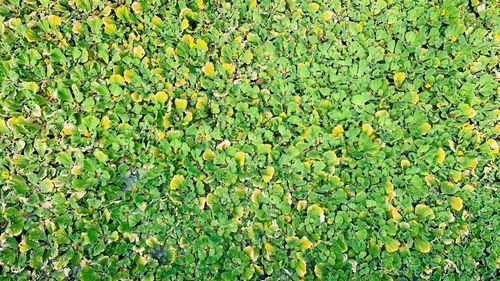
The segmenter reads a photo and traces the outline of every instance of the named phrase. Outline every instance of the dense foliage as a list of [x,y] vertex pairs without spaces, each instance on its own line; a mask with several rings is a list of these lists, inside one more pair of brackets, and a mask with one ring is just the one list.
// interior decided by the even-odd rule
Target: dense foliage
[[498,160],[500,127],[498,53],[500,38],[499,10],[496,1],[460,0],[433,1],[423,0],[334,0],[328,1],[272,0],[120,1],[90,0],[0,0],[0,280],[316,280],[494,280],[500,265],[499,227]]

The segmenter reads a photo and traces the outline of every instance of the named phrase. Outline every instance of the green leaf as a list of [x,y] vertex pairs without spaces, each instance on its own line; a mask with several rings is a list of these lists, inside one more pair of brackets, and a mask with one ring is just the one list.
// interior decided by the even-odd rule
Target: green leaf
[[108,157],[105,153],[100,150],[97,150],[93,152],[94,156],[98,161],[102,163],[106,163],[108,161]]
[[26,195],[30,190],[30,188],[27,183],[25,179],[23,177],[15,175],[14,177],[13,175],[10,185],[10,187],[15,190],[16,194],[22,195]]
[[385,243],[385,247],[386,251],[390,253],[394,252],[398,250],[400,245],[400,242],[394,239],[390,239],[389,241]]
[[422,253],[426,253],[430,252],[431,248],[431,244],[430,243],[426,241],[421,239],[417,239],[416,241],[415,239],[415,247],[418,251]]

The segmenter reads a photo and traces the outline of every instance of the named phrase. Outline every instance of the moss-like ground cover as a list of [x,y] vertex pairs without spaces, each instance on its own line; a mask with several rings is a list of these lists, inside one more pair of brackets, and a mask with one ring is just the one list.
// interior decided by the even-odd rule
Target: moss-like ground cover
[[0,0],[0,280],[428,280],[495,280],[500,263],[499,237],[499,86],[500,10],[496,1],[460,0],[375,0],[323,1],[277,0],[115,1],[95,0]]

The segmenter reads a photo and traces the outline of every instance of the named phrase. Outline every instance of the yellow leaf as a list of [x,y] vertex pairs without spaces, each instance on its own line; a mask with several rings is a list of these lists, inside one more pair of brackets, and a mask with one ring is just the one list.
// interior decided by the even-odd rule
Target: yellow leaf
[[142,101],[142,100],[138,93],[137,92],[133,92],[131,95],[131,97],[134,102],[138,102]]
[[[31,249],[31,247],[30,246],[23,243],[21,244],[19,244],[19,252],[21,253],[25,253]],[[55,264],[54,268],[58,269],[56,268],[57,266],[57,264]],[[24,242],[26,241],[21,241]]]
[[401,218],[401,216],[398,210],[399,209],[391,205],[389,205],[389,210],[393,219],[396,220],[402,219]]
[[270,260],[271,254],[275,251],[273,246],[271,246],[273,245],[267,242],[264,243],[264,248],[267,254],[266,255],[266,259]]
[[[103,9],[101,14],[106,17],[108,17],[111,13],[113,8],[111,6],[107,5],[107,6],[103,8],[105,9]],[[76,0],[78,2],[83,0]]]
[[143,9],[142,5],[138,2],[133,2],[131,6],[132,9],[134,13],[138,14],[142,14],[143,10]]
[[406,77],[406,74],[403,72],[396,72],[394,75],[394,80],[395,82],[400,83],[404,81]]
[[363,22],[361,21],[359,22],[358,22],[356,26],[357,26],[358,33],[359,31],[360,33],[363,29]]
[[169,251],[170,259],[171,260],[170,263],[173,263],[175,261],[177,254],[176,249],[171,246],[170,246],[168,250]]
[[394,184],[392,182],[391,178],[387,178],[385,182],[385,190],[387,194],[392,194],[394,191]]
[[248,246],[244,248],[243,251],[248,255],[250,259],[254,262],[257,260],[258,256],[257,254],[256,256],[254,249],[252,247]]
[[422,253],[426,253],[430,252],[431,248],[431,244],[430,243],[426,241],[421,239],[417,239],[415,242],[415,247],[418,251]]
[[124,73],[124,80],[128,83],[130,83],[132,80],[136,75],[135,71],[133,70],[125,70]]
[[175,190],[180,188],[184,184],[185,178],[183,175],[175,175],[171,180],[169,185],[170,189]]
[[136,262],[138,263],[136,264],[145,265],[147,264],[147,258],[143,256],[137,256]]
[[342,125],[338,125],[333,129],[332,134],[335,138],[336,137],[340,135],[344,132],[344,129]]
[[435,215],[433,210],[428,206],[424,204],[419,204],[415,206],[415,213],[417,216],[419,220],[429,219],[431,220],[435,218]]
[[62,131],[65,135],[71,135],[73,133],[74,127],[72,124],[66,123],[65,123],[63,128]]
[[214,64],[211,62],[207,62],[202,68],[203,73],[208,76],[212,76],[214,72]]
[[200,110],[201,109],[205,109],[207,106],[208,102],[208,98],[206,96],[202,96],[198,98],[195,106],[196,108],[196,109]]
[[189,25],[189,21],[187,19],[183,19],[181,23],[181,30],[185,30]]
[[244,60],[245,64],[249,65],[252,62],[253,58],[253,54],[251,50],[246,50],[245,53],[246,59],[245,62]]
[[431,174],[426,174],[424,178],[425,181],[428,186],[431,186],[436,182],[434,178]]
[[175,102],[175,106],[177,110],[182,111],[186,110],[187,106],[188,103],[186,99],[176,99]]
[[202,9],[204,8],[204,4],[203,0],[196,0],[195,2],[197,7],[199,8],[197,9]]
[[236,221],[240,219],[244,214],[244,208],[241,206],[237,206],[236,208],[235,206],[234,213],[234,218]]
[[115,11],[117,17],[123,21],[130,21],[131,17],[129,8],[127,7],[129,6],[125,6],[121,5],[123,6],[118,7]]
[[75,21],[77,22],[73,23],[72,30],[72,32],[77,33],[81,33],[83,31],[83,27],[81,23],[79,21]]
[[322,20],[329,20],[333,17],[334,13],[331,11],[325,11],[322,15]]
[[153,17],[151,22],[153,26],[158,27],[162,24],[162,19],[157,16],[155,16]]
[[208,161],[212,161],[214,160],[216,156],[212,149],[208,148],[206,148],[203,153],[202,155],[202,159]]
[[459,211],[463,208],[463,202],[461,198],[457,197],[451,197],[449,200],[449,201],[451,205],[454,210]]
[[108,34],[112,34],[116,32],[116,25],[114,24],[108,24],[110,25],[105,25],[104,30],[105,33]]
[[204,51],[208,51],[208,44],[203,39],[199,38],[197,39],[196,40],[196,44],[200,49]]
[[324,211],[324,209],[317,204],[312,204],[307,210],[307,214],[310,216],[314,217],[318,217],[320,220],[320,222],[324,222],[325,218]]
[[477,166],[479,162],[480,161],[476,158],[469,160],[469,165],[468,165],[471,170],[474,170]]
[[259,197],[261,193],[261,192],[259,189],[255,189],[252,193],[251,198],[251,202],[257,202],[259,201]]
[[473,130],[474,129],[474,125],[469,123],[467,123],[462,126],[464,127],[462,127],[464,132],[469,132]]
[[154,97],[155,97],[155,99],[162,103],[165,103],[168,99],[168,95],[167,93],[163,91],[160,91],[156,93]]
[[388,112],[385,110],[380,110],[374,113],[375,117],[388,116]]
[[331,151],[326,151],[324,154],[325,162],[328,164],[333,165],[335,166],[340,164],[340,161],[335,152],[336,151],[329,150]]
[[108,17],[104,17],[103,16],[102,21],[104,24],[105,25],[107,25],[114,24],[114,20]]
[[146,245],[148,245],[150,247],[156,247],[162,244],[159,242],[157,237],[155,236],[153,236],[148,238],[145,241]]
[[464,189],[470,192],[474,192],[475,191],[474,187],[468,184],[467,184],[465,185],[464,185],[463,189]]
[[313,245],[313,244],[307,237],[303,236],[300,240],[301,244],[301,248],[302,250],[306,250],[312,247]]
[[81,170],[82,170],[80,165],[74,165],[71,170],[71,174],[73,175],[77,175],[80,174]]
[[214,204],[215,200],[215,195],[214,197],[213,193],[208,193],[206,197],[206,204],[210,207]]
[[497,142],[495,142],[497,141],[493,139],[489,139],[486,141],[486,145],[487,144],[489,148],[491,153],[493,154],[497,154],[499,151],[499,146]]
[[157,135],[156,140],[159,141],[165,138],[165,133],[163,132],[159,132]]
[[239,166],[243,166],[245,163],[245,158],[246,154],[245,153],[240,151],[241,152],[237,152],[235,155],[236,162],[237,162]]
[[113,74],[115,75],[111,75],[110,80],[110,82],[116,84],[123,85],[125,80],[124,79],[121,75],[117,74]]
[[373,134],[373,129],[371,125],[369,124],[362,124],[362,131],[366,133],[368,136],[372,136]]
[[39,90],[40,89],[39,85],[35,82],[24,82],[24,88],[29,90],[33,92],[33,93],[37,93]]
[[133,51],[134,56],[138,57],[139,58],[143,58],[145,54],[145,52],[142,46],[136,46],[138,47],[134,47],[132,53]]
[[103,128],[105,131],[109,129],[110,125],[110,120],[108,116],[105,116],[101,118],[101,124],[103,127]]
[[9,19],[8,23],[9,27],[13,29],[22,24],[22,20],[19,18],[13,18]]
[[47,16],[49,17],[47,18],[50,24],[55,27],[61,25],[62,23],[62,18],[58,16],[54,15],[49,15],[51,16]]
[[304,277],[306,275],[307,271],[307,266],[306,262],[302,259],[299,259],[298,266],[297,264],[296,271],[299,276],[300,277]]
[[263,180],[265,183],[270,182],[274,174],[275,169],[273,169],[275,168],[271,166],[269,167],[268,167],[261,172]]
[[187,81],[185,79],[181,78],[177,78],[175,85],[177,87],[181,87],[187,83]]
[[231,64],[223,63],[222,65],[223,69],[225,69],[229,74],[230,72],[230,74],[234,72],[236,68],[235,65]]
[[187,17],[185,16],[191,17],[195,16],[194,15],[193,11],[189,8],[183,8],[180,12],[179,16],[182,17]]
[[307,201],[305,200],[300,200],[299,202],[298,200],[297,206],[297,210],[301,211],[302,210],[306,208],[307,206]]
[[387,252],[391,253],[397,251],[399,249],[400,243],[399,241],[392,239],[391,240],[386,243],[385,242],[385,247],[387,251]]
[[422,134],[426,134],[430,131],[431,127],[431,125],[430,124],[426,122],[427,123],[422,124],[420,128],[420,130]]
[[451,174],[451,176],[454,182],[457,182],[461,180],[462,178],[462,173],[459,171],[452,171]]
[[34,42],[39,40],[40,38],[37,33],[33,30],[28,28],[25,32],[25,34],[24,34],[26,38],[29,42]]
[[438,164],[442,164],[444,162],[446,155],[444,149],[440,147],[439,149],[438,147],[437,154],[437,160]]

